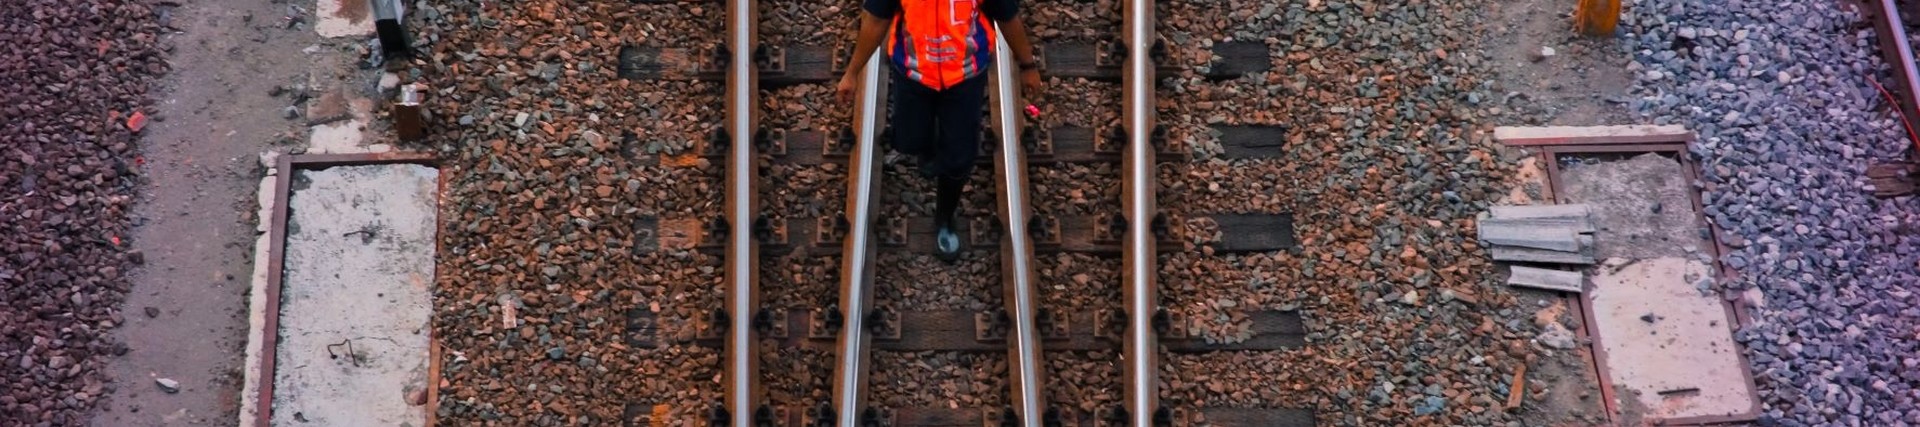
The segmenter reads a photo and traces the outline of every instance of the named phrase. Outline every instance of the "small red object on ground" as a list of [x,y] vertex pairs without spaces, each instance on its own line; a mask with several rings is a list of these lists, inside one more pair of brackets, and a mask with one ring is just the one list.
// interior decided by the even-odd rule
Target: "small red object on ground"
[[1036,106],[1032,104],[1027,104],[1024,109],[1026,113],[1030,119],[1036,119],[1041,115],[1041,110]]
[[140,132],[144,127],[147,122],[147,116],[142,112],[135,111],[128,119],[126,123],[127,128],[134,132]]

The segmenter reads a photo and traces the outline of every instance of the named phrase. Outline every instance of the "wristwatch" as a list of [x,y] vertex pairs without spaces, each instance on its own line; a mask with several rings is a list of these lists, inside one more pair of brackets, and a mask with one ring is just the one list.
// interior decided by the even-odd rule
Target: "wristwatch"
[[1022,71],[1033,70],[1037,70],[1039,65],[1038,60],[1029,60],[1025,61],[1022,61],[1017,64]]

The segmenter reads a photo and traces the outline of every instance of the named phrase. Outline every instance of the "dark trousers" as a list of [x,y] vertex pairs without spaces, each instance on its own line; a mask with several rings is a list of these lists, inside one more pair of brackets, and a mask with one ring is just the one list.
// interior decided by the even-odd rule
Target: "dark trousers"
[[921,173],[926,176],[964,179],[971,173],[979,151],[984,118],[986,74],[977,75],[947,89],[937,91],[908,78],[901,72],[890,66],[892,105],[890,121],[893,132],[891,143],[895,150],[905,154],[918,156],[921,161]]

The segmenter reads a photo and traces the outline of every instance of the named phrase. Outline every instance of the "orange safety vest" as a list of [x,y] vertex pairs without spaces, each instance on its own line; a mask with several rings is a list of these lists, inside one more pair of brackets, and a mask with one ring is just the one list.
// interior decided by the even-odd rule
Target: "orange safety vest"
[[894,66],[909,78],[935,90],[943,90],[984,72],[992,63],[996,35],[990,22],[977,8],[980,0],[900,0],[900,8],[894,16],[888,40],[888,52]]

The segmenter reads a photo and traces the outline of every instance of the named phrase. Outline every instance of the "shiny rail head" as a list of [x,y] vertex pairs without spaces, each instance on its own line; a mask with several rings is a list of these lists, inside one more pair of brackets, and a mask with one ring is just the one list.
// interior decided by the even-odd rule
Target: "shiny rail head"
[[831,408],[819,408],[813,421],[820,425],[833,425],[843,427],[860,427],[864,420],[873,418],[863,396],[867,379],[865,360],[871,333],[867,324],[869,309],[871,279],[870,246],[874,244],[871,215],[878,201],[873,197],[879,154],[878,137],[884,126],[881,108],[885,85],[880,55],[877,51],[863,70],[854,113],[858,145],[854,149],[850,175],[848,214],[850,221],[843,263],[842,309],[848,311],[840,316],[840,337],[836,351],[839,361],[835,369]]

